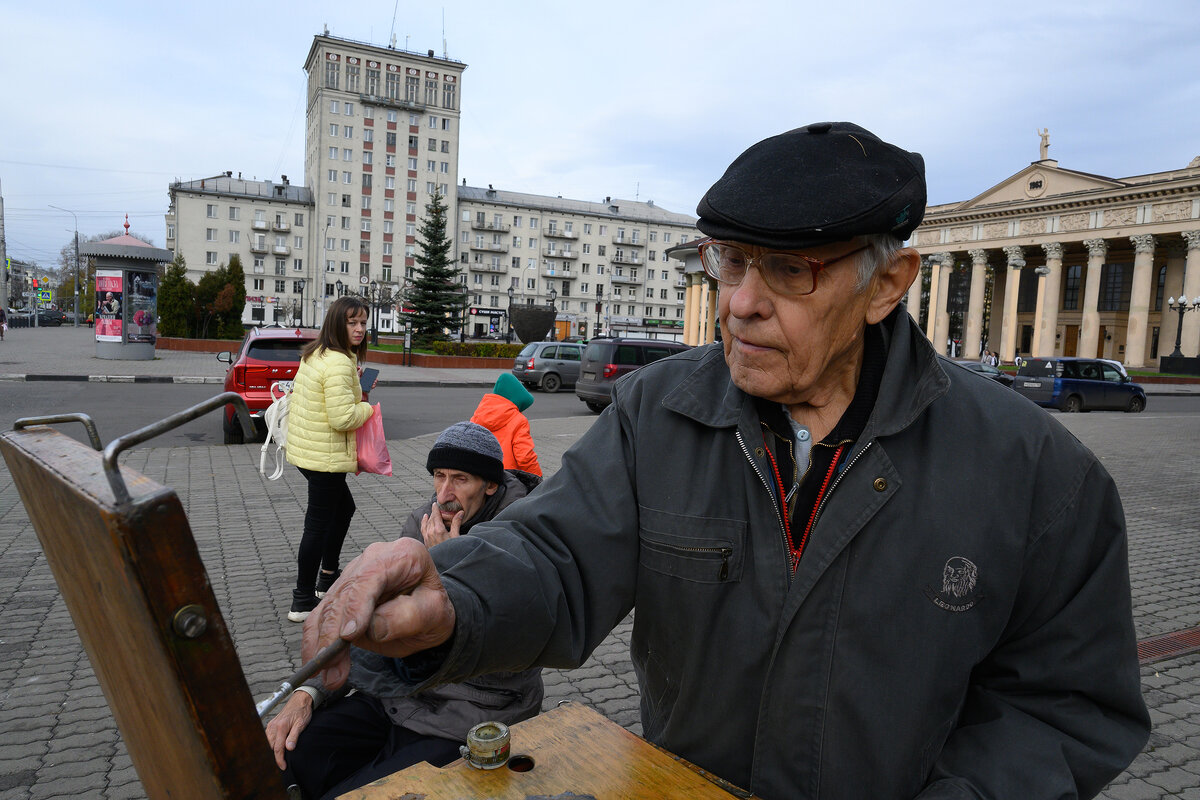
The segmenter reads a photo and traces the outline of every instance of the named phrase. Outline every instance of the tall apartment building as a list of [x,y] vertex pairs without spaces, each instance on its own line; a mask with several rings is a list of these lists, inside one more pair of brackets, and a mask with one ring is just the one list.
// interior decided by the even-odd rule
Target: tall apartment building
[[308,188],[291,185],[286,175],[278,182],[244,180],[229,173],[191,181],[176,181],[169,186],[170,204],[166,218],[166,241],[168,250],[184,254],[190,280],[197,282],[204,275],[238,255],[247,279],[246,309],[242,320],[248,324],[276,322],[282,324],[306,324],[317,318],[317,307],[307,300],[313,297],[312,259],[313,197]]
[[465,186],[457,187],[458,257],[465,274],[473,312],[468,319],[469,335],[484,335],[501,315],[487,313],[487,309],[505,309],[510,301],[517,304],[545,304],[553,298],[559,313],[560,329],[581,337],[617,333],[679,337],[683,330],[685,280],[684,261],[666,257],[666,249],[697,237],[694,217],[667,211],[652,203],[606,198],[602,203]]
[[[452,210],[458,165],[462,62],[435,56],[432,50],[423,55],[325,35],[315,36],[304,65],[308,78],[305,175],[315,203],[316,238],[314,254],[322,268],[317,281],[325,299],[337,294],[337,281],[357,292],[375,282],[396,290],[414,273],[417,230],[433,193],[439,192]],[[448,235],[456,232],[448,212]]]
[[[441,194],[447,207],[447,234],[455,244],[472,307],[496,312],[469,315],[467,335],[484,335],[502,323],[510,286],[516,303],[547,303],[555,293],[561,329],[580,336],[609,332],[679,336],[683,327],[685,281],[682,262],[666,258],[666,249],[696,237],[695,218],[663,210],[650,202],[607,199],[591,202],[457,185],[463,62],[324,35],[314,37],[306,59],[307,95],[304,186],[233,178],[232,173],[170,185],[171,206],[166,217],[168,249],[185,255],[192,280],[239,254],[247,275],[246,323],[321,324],[327,304],[341,292],[397,296],[415,275],[416,235],[434,192]],[[382,309],[377,322],[382,332],[398,330],[395,306]]]

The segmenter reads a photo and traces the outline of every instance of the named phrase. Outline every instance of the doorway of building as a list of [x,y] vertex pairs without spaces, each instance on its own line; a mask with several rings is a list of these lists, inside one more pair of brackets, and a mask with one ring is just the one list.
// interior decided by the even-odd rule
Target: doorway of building
[[1063,355],[1067,357],[1072,357],[1077,356],[1078,352],[1079,326],[1075,325],[1066,325],[1065,330],[1063,344]]

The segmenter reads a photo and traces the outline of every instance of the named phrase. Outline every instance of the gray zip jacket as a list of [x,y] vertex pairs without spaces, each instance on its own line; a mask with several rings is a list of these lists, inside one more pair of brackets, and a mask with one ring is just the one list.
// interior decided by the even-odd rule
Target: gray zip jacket
[[927,798],[1090,798],[1132,761],[1148,737],[1149,721],[1140,691],[1122,509],[1114,483],[1094,456],[1045,412],[1003,386],[939,360],[902,307],[883,323],[886,363],[874,410],[824,503],[793,575],[754,402],[733,385],[719,345],[704,347],[646,366],[615,384],[612,405],[563,457],[561,469],[529,500],[432,551],[458,616],[453,644],[433,682],[531,665],[578,667],[617,623],[636,607],[631,653],[641,690],[644,737],[764,798]]
[[[412,688],[397,671],[394,660],[353,647],[350,685],[379,699],[393,724],[420,734],[464,741],[471,727],[485,721],[498,721],[511,725],[539,714],[544,691],[540,668],[492,671],[462,681],[435,686],[416,694],[409,694]],[[504,485],[486,501],[481,509],[461,526],[460,534],[464,536],[479,522],[490,519],[503,509],[525,496],[540,479],[528,473],[506,470]],[[401,535],[423,541],[420,531],[420,520],[434,502],[432,497],[429,503],[413,510],[403,527]]]

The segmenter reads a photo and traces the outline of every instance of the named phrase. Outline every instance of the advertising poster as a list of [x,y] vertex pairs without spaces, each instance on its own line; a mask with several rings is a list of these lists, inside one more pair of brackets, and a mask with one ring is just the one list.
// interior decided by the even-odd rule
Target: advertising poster
[[129,343],[145,343],[154,344],[156,340],[157,298],[157,275],[150,272],[130,272],[128,290],[125,294],[126,320],[124,329],[125,341]]
[[94,327],[97,341],[116,342],[123,342],[122,327],[123,284],[121,270],[109,270],[97,269],[96,274],[96,296],[97,304]]

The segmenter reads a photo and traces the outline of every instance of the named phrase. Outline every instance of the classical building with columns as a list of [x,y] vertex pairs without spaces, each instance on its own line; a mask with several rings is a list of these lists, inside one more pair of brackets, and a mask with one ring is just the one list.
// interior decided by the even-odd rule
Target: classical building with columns
[[[978,359],[984,348],[998,353],[1001,361],[1011,363],[1015,357],[1076,356],[1112,358],[1134,368],[1157,366],[1160,355],[1170,355],[1180,317],[1167,307],[1171,297],[1200,295],[1200,157],[1182,169],[1115,179],[1065,168],[1047,156],[1048,132],[1042,132],[1041,159],[970,200],[927,207],[925,218],[910,242],[922,254],[922,280],[914,282],[906,303],[940,353]],[[1200,314],[1184,314],[1181,352],[1195,356],[1200,345]]]

